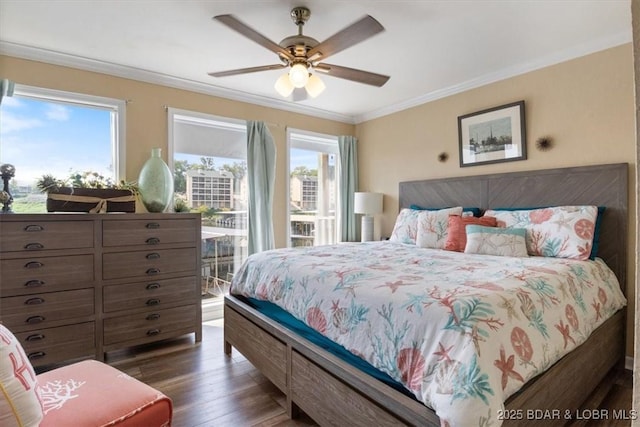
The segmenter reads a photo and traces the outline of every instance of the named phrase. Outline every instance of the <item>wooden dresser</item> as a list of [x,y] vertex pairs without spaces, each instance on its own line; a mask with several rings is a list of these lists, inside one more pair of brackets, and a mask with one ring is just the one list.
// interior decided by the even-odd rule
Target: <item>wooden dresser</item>
[[201,221],[199,214],[15,214],[0,216],[0,321],[15,333],[35,367],[78,358],[94,358],[104,361],[104,353],[116,349],[193,333],[197,342],[202,336],[200,294]]

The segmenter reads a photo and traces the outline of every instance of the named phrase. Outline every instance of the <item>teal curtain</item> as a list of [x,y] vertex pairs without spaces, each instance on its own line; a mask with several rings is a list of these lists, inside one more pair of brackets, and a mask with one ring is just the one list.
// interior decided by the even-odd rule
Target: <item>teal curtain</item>
[[0,104],[2,103],[2,99],[6,96],[7,97],[11,97],[13,96],[14,88],[14,82],[11,81],[7,79],[3,79],[1,80],[0,81]]
[[273,138],[266,125],[259,121],[247,121],[247,135],[248,189],[249,193],[248,198],[248,255],[275,248],[274,239],[272,215],[276,160],[276,150]]
[[340,241],[357,241],[357,225],[356,216],[354,212],[354,194],[357,190],[358,186],[358,182],[357,139],[352,136],[339,136],[338,141],[340,161],[340,179],[339,183],[340,189]]

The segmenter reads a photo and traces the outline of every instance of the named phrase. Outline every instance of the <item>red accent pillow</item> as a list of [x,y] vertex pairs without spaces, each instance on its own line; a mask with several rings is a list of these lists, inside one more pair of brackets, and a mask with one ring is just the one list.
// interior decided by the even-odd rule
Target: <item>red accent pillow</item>
[[445,250],[461,252],[464,252],[466,244],[466,232],[465,227],[469,224],[493,227],[497,227],[497,222],[496,218],[483,216],[481,217],[450,215],[448,218],[448,226],[447,239],[444,246]]

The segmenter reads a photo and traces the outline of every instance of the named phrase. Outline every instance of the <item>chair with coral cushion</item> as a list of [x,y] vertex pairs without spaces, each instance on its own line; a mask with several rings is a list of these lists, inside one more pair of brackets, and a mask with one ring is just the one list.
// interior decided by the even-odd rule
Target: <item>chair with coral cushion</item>
[[167,427],[171,425],[172,413],[172,402],[167,396],[155,389],[106,364],[92,360],[86,360],[36,375],[20,344],[10,331],[0,324],[0,425],[9,427],[18,426],[34,426],[47,427],[71,425],[81,427],[110,425],[123,427],[144,426]]

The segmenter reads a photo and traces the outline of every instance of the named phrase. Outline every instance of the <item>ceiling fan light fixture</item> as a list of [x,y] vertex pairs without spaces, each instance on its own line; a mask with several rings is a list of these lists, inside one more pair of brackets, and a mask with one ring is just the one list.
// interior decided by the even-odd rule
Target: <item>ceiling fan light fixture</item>
[[277,92],[283,97],[287,97],[293,93],[294,87],[290,80],[288,72],[278,78],[274,86]]
[[309,79],[309,74],[308,70],[306,66],[300,63],[293,65],[290,70],[288,75],[292,85],[297,88],[305,87]]
[[326,87],[323,81],[315,74],[311,74],[305,87],[308,94],[313,98],[317,97],[319,95],[324,91]]

